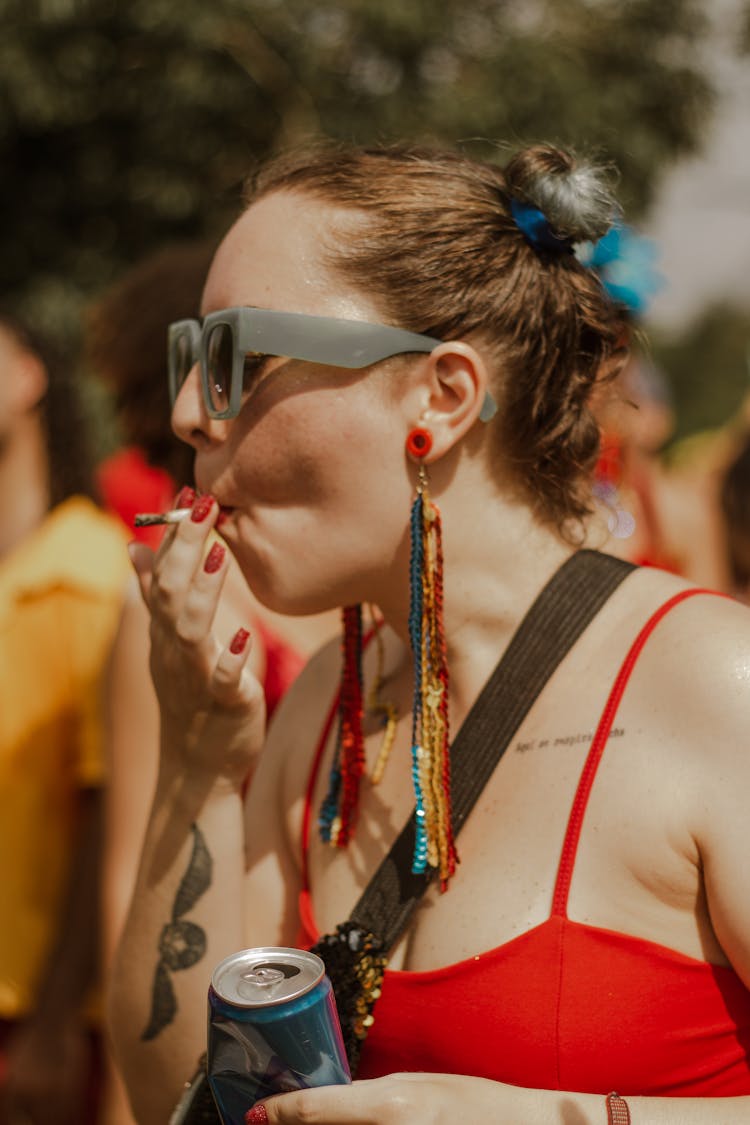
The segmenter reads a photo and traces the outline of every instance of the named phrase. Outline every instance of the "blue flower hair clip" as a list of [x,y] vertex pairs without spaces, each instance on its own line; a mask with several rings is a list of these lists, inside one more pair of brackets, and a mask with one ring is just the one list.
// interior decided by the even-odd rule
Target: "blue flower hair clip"
[[562,238],[555,234],[549,222],[542,211],[533,205],[524,203],[512,197],[510,203],[511,212],[516,224],[528,242],[536,249],[542,249],[558,253],[573,253],[573,241],[569,238]]
[[575,255],[581,263],[598,274],[605,288],[614,301],[621,303],[635,316],[643,316],[653,296],[664,286],[664,278],[655,267],[658,251],[654,242],[638,234],[625,225],[616,224],[597,242],[583,242],[576,246]]

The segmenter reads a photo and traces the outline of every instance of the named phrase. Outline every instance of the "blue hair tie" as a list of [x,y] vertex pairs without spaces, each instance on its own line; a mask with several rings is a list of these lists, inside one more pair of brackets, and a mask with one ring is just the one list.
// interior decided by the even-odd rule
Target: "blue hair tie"
[[573,247],[572,239],[559,237],[554,232],[549,222],[542,211],[538,208],[511,197],[510,206],[511,212],[516,224],[528,242],[536,249],[542,249],[558,253],[572,253]]
[[652,298],[664,286],[664,277],[656,270],[657,249],[654,242],[638,234],[626,225],[615,224],[597,243],[585,242],[576,247],[576,256],[582,264],[594,270],[612,299],[623,305],[635,316],[643,315],[647,310]]

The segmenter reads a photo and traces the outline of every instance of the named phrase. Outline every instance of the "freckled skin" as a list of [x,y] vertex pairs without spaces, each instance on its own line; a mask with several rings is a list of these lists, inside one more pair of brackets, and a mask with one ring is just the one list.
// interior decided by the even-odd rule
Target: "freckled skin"
[[[177,435],[196,446],[196,476],[201,488],[235,511],[222,531],[258,597],[276,611],[315,611],[324,597],[330,605],[331,588],[349,575],[364,574],[369,578],[399,554],[407,561],[403,513],[409,510],[412,485],[405,467],[404,424],[394,417],[393,405],[409,387],[406,378],[388,380],[387,365],[356,373],[274,358],[266,364],[246,395],[240,417],[230,426],[209,422],[203,414],[195,370],[179,394],[172,421]],[[206,283],[203,312],[236,305],[254,305],[282,310],[378,321],[381,313],[365,297],[340,296],[340,284],[318,263],[317,232],[333,218],[318,204],[281,195],[262,200],[241,218],[220,247]],[[358,600],[358,590],[343,588],[336,601]],[[381,558],[374,548],[370,528],[377,527]],[[300,211],[312,220],[301,224]],[[264,262],[262,271],[248,262]]]

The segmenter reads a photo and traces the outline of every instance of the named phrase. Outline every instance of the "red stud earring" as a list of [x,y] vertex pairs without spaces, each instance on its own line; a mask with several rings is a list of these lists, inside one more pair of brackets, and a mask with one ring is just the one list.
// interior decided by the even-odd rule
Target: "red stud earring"
[[421,460],[429,454],[431,450],[433,441],[431,432],[425,428],[421,427],[414,427],[408,435],[406,442],[406,449],[408,454],[415,460]]

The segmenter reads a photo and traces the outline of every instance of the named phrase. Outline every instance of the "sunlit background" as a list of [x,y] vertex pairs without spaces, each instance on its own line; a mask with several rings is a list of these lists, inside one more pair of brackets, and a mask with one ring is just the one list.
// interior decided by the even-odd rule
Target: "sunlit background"
[[739,409],[750,381],[750,4],[744,0],[265,0],[0,0],[0,199],[4,234],[0,268],[0,297],[20,302],[46,323],[75,336],[82,308],[102,287],[143,254],[177,237],[220,233],[236,212],[242,180],[254,161],[273,150],[321,135],[358,140],[406,138],[452,142],[490,159],[527,140],[551,140],[600,153],[617,164],[626,220],[655,241],[663,286],[645,315],[654,355],[672,386],[677,414],[676,438],[720,424]]

